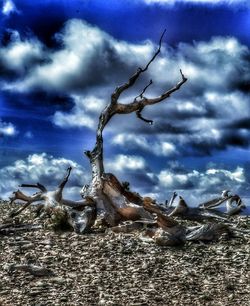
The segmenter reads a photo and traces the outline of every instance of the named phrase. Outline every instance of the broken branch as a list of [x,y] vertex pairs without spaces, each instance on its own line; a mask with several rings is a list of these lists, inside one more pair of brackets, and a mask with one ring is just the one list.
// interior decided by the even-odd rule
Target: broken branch
[[150,65],[155,59],[157,57],[161,50],[162,40],[165,34],[166,30],[167,29],[165,29],[162,34],[159,41],[158,48],[152,57],[148,62],[144,68],[138,68],[135,74],[131,76],[127,83],[117,87],[114,92],[111,96],[111,104],[116,104],[122,92],[123,92],[127,89],[133,86],[141,74],[147,70]]
[[39,183],[35,184],[23,184],[19,185],[19,187],[23,187],[27,188],[25,187],[33,188],[37,188],[41,190],[42,192],[46,192],[47,190],[44,185],[43,185]]

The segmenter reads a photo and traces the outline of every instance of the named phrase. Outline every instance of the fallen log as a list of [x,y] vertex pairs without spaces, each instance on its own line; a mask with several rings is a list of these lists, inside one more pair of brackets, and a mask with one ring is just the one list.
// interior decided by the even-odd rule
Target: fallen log
[[203,221],[207,219],[218,220],[227,220],[228,216],[228,215],[216,210],[208,208],[207,209],[203,209],[199,207],[189,207],[185,200],[180,196],[179,197],[179,201],[176,207],[169,209],[168,210],[168,215],[171,217],[179,217],[183,219],[194,221]]

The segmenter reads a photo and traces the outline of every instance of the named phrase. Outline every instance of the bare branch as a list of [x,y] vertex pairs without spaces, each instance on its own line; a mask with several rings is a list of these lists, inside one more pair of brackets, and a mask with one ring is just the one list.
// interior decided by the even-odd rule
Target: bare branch
[[151,120],[144,118],[141,114],[141,113],[144,108],[145,107],[140,107],[140,109],[136,111],[136,115],[139,119],[148,123],[151,125],[153,124],[153,120]]
[[166,30],[167,29],[165,29],[162,34],[159,41],[158,48],[152,57],[149,61],[144,68],[138,68],[135,74],[131,76],[127,83],[117,87],[114,92],[111,96],[111,104],[116,104],[122,92],[123,92],[127,89],[133,86],[141,74],[147,70],[150,65],[155,59],[157,57],[161,50],[162,40],[165,34]]
[[86,197],[84,200],[76,201],[75,201],[64,199],[61,200],[61,204],[63,205],[77,209],[77,208],[81,209],[87,206],[95,206],[95,202],[90,198]]
[[24,193],[19,190],[18,190],[14,192],[13,191],[13,195],[14,196],[10,197],[10,203],[12,203],[16,200],[21,200],[27,202],[33,202],[41,200],[41,193],[37,193],[31,196],[28,196],[24,194]]
[[161,50],[162,41],[164,36],[166,32],[166,30],[165,28],[160,38],[157,51],[155,53],[151,59],[147,64],[143,70],[142,72],[146,71],[151,63],[153,62],[160,52]]
[[170,217],[178,215],[186,214],[189,209],[188,205],[187,204],[184,199],[180,196],[179,197],[179,201],[177,205],[174,209],[168,216]]
[[143,97],[142,99],[131,102],[133,103],[126,104],[118,103],[116,106],[116,113],[121,114],[126,114],[138,111],[148,105],[153,105],[162,101],[170,97],[170,95],[176,91],[178,91],[181,87],[187,80],[187,79],[184,75],[180,69],[180,71],[182,79],[174,86],[165,92],[160,96],[155,98],[151,98],[151,99]]
[[72,170],[72,168],[70,165],[67,169],[67,173],[63,180],[62,181],[59,185],[58,188],[62,191],[68,181],[68,179]]
[[[139,119],[148,123],[151,125],[153,124],[153,121],[145,118],[141,115],[142,110],[143,112],[144,106],[141,106],[140,109],[139,108],[136,112],[136,115]],[[147,90],[149,86],[153,84],[152,80],[150,80],[149,84],[145,86],[141,93],[136,97],[135,96],[134,102],[136,102],[138,97],[140,97],[142,100],[144,96],[143,96],[146,91]]]
[[136,97],[135,97],[134,101],[138,100],[136,99],[140,97],[142,99],[143,98],[143,94],[145,93],[149,86],[150,86],[154,83],[152,82],[154,81],[150,80],[149,84],[145,86],[141,93]]
[[221,198],[216,198],[212,200],[208,201],[204,203],[199,204],[198,206],[201,208],[206,209],[210,209],[216,207],[220,205],[231,198],[233,197],[230,195],[228,196],[223,198],[219,197]]
[[[241,199],[238,195],[235,195],[228,199],[226,206],[227,210],[227,214],[230,216],[241,212],[245,207],[245,206]],[[235,205],[232,204],[235,202]]]
[[181,81],[180,81],[174,86],[170,89],[163,93],[161,96],[154,98],[151,99],[143,98],[141,102],[142,102],[144,106],[148,105],[152,105],[160,102],[164,100],[169,97],[170,97],[170,95],[176,91],[178,91],[183,84],[187,81],[187,79],[182,72],[182,70],[180,70],[181,77],[182,77]]
[[23,187],[36,188],[40,189],[42,192],[47,192],[47,190],[44,185],[43,185],[38,182],[37,184],[23,184],[19,185],[19,187]]
[[20,209],[10,212],[9,217],[13,218],[14,217],[18,215],[29,206],[33,203],[39,201],[43,200],[42,195],[42,193],[37,193],[31,196],[28,196],[23,193],[19,190],[15,191],[17,192],[13,192],[13,197],[10,197],[10,204],[17,200],[20,200],[26,202]]
[[178,194],[175,192],[173,192],[173,194],[169,202],[168,204],[167,202],[167,207],[172,207],[174,201]]

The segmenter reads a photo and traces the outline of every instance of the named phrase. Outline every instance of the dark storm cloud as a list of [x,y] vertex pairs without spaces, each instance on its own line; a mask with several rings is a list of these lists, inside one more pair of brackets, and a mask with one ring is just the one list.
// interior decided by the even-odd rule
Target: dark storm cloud
[[158,120],[154,123],[154,127],[156,128],[150,128],[146,125],[145,124],[137,126],[137,130],[136,130],[138,133],[152,135],[156,133],[157,131],[157,134],[182,134],[189,134],[191,131],[186,127],[184,127],[180,125],[177,123],[172,123],[164,122],[164,120],[160,120],[158,121],[159,118],[156,119]]
[[228,124],[227,126],[230,130],[230,128],[243,129],[250,130],[250,119],[249,117],[247,118],[243,118],[241,119]]

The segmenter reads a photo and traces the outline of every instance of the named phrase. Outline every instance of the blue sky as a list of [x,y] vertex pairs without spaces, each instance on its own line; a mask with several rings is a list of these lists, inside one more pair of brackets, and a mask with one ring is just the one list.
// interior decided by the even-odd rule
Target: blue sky
[[93,147],[95,129],[99,112],[108,103],[110,95],[116,86],[126,81],[137,68],[144,65],[153,53],[163,29],[167,29],[161,54],[138,84],[122,98],[125,102],[134,98],[152,77],[154,84],[147,95],[154,96],[179,81],[179,68],[189,78],[182,90],[160,105],[148,107],[144,115],[155,120],[152,127],[140,121],[133,115],[113,118],[105,132],[105,162],[107,171],[111,171],[122,180],[129,180],[133,189],[161,200],[166,199],[175,190],[186,198],[193,205],[220,193],[224,189],[229,189],[246,197],[250,196],[249,158],[250,114],[249,96],[250,88],[250,34],[250,7],[247,1],[219,1],[205,0],[175,1],[145,0],[103,1],[99,0],[43,1],[5,0],[1,2],[0,29],[0,181],[0,195],[4,198],[23,181],[29,182],[39,180],[52,187],[62,175],[68,164],[75,165],[75,175],[70,182],[67,195],[75,198],[79,197],[79,187],[89,180],[90,168],[82,152]]

